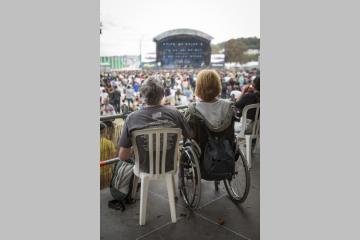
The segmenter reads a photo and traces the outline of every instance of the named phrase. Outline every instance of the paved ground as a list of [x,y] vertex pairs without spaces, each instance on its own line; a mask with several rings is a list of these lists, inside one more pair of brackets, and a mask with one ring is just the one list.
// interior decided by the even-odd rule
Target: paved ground
[[[247,199],[243,204],[236,205],[230,200],[222,182],[218,192],[215,191],[213,182],[202,181],[202,195],[199,209],[193,212],[185,208],[185,204],[177,192],[179,199],[176,204],[177,223],[171,223],[169,207],[167,196],[166,187],[164,183],[160,181],[151,181],[149,189],[147,217],[145,226],[139,226],[139,201],[131,205],[127,205],[127,209],[124,212],[113,210],[107,207],[107,202],[112,199],[108,189],[101,190],[100,199],[100,231],[101,239],[106,240],[145,239],[143,240],[173,239],[180,240],[193,239],[200,240],[205,239],[209,240],[216,239],[251,239],[253,240],[260,239],[260,183],[259,150],[253,156],[253,167],[251,170],[251,188]],[[216,222],[219,217],[224,219],[224,224],[220,225]]]

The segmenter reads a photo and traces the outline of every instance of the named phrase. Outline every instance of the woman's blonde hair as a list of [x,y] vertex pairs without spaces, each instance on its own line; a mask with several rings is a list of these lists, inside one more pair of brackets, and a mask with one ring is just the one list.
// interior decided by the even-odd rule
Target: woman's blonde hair
[[221,91],[221,86],[220,77],[216,71],[214,70],[203,70],[198,73],[196,81],[195,95],[200,98],[204,101],[211,101],[219,95]]

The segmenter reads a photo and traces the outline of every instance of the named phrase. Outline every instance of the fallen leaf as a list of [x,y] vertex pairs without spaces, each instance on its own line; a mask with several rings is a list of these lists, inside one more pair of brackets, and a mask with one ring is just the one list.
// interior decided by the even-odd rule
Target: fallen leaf
[[219,225],[223,225],[224,223],[224,219],[220,217],[217,218],[217,222]]

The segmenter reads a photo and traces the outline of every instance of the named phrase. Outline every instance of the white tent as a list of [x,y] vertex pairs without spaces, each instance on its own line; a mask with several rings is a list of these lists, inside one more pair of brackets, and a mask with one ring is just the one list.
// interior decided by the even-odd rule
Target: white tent
[[245,68],[258,68],[259,64],[257,61],[252,61],[247,63],[246,63],[242,66]]

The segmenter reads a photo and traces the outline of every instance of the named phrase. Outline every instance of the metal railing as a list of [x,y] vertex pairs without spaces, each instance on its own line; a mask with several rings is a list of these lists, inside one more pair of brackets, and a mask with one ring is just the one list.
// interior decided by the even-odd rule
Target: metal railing
[[100,121],[109,121],[114,120],[119,118],[126,119],[126,117],[131,113],[128,113],[124,114],[120,114],[112,115],[104,116],[100,116]]
[[[127,113],[119,114],[104,116],[100,116],[100,121],[108,121],[120,118],[125,119],[126,119],[126,118],[131,112]],[[179,105],[181,106],[176,106],[175,105],[176,109],[181,110],[187,109],[189,107],[186,105]]]
[[118,161],[119,161],[121,160],[117,157],[112,159],[101,161],[100,162],[100,167],[104,167],[103,166],[115,163]]

